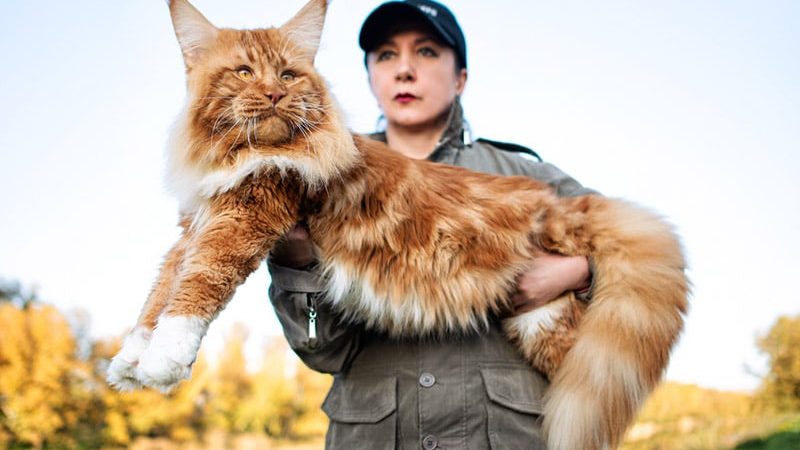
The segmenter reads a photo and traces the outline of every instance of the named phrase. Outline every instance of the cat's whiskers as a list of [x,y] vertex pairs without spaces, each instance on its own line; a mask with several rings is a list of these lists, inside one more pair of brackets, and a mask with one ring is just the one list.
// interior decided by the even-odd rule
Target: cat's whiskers
[[312,93],[305,93],[297,96],[297,102],[303,109],[307,109],[320,108],[327,109],[329,106],[322,104],[322,100],[318,94]]
[[298,114],[291,112],[288,113],[291,121],[296,125],[292,128],[300,132],[303,137],[306,147],[306,154],[311,155],[310,143],[311,137],[311,131],[304,126],[304,122],[306,122],[306,119]]
[[[311,131],[316,131],[319,129],[318,125],[322,124],[322,120],[312,121],[305,114],[301,114],[290,108],[287,113],[290,117],[291,120],[297,124],[298,128],[302,128]],[[305,102],[301,98],[297,105],[291,105],[293,106],[297,106],[297,109],[301,109],[304,113],[310,112],[317,112],[324,113],[330,109],[323,105]]]
[[[329,110],[329,108],[323,107],[312,107],[304,109],[307,112],[314,112],[322,114],[326,114]],[[321,120],[317,121],[321,123]]]
[[253,138],[255,141],[257,146],[259,145],[258,138],[258,117],[254,117],[252,118],[253,124]]
[[[204,100],[230,100],[234,98],[235,98],[234,94],[229,96],[206,96],[193,98],[193,101],[198,102],[200,102]],[[203,107],[204,106],[208,106],[208,104],[204,103],[199,103],[195,108]]]
[[222,160],[227,160],[236,146],[237,142],[238,142],[242,132],[244,128],[242,123],[243,121],[239,119],[238,118],[235,127],[237,124],[239,130],[236,136],[233,140],[230,146],[226,152],[225,156]]
[[255,125],[254,121],[257,119],[254,117],[247,120],[247,130],[246,130],[248,145],[249,149],[253,150],[253,145],[251,141],[251,132],[255,138]]
[[[223,135],[222,135],[217,143],[212,146],[212,150],[216,152],[217,148],[216,146],[221,143],[224,139],[232,130],[238,126],[241,121],[238,117],[236,120]],[[226,152],[222,160],[227,159],[230,153],[238,138],[238,134],[237,137]],[[241,133],[241,127],[240,130]]]
[[[236,96],[206,96],[204,97],[199,97],[192,100],[193,103],[197,102],[198,104],[190,108],[191,111],[201,110],[202,108],[211,109],[215,102],[213,100],[231,100]],[[212,100],[209,102],[205,102],[205,100]],[[230,107],[225,110],[230,108]]]
[[[226,118],[228,112],[232,112],[232,111],[234,107],[232,104],[225,109],[221,112],[215,121],[211,131],[211,138],[213,141],[213,136],[216,135],[216,129],[222,119]],[[212,145],[213,147],[213,142]]]
[[308,130],[305,124],[305,119],[301,116],[294,114],[290,113],[289,118],[293,124],[292,130],[296,130],[300,132],[306,140],[309,138]]
[[320,128],[321,122],[312,122],[306,118],[302,118],[300,123],[302,128],[309,132],[315,132],[320,130]]
[[232,111],[235,106],[231,105],[223,111],[216,120],[212,128],[211,135],[208,139],[211,143],[211,148],[215,151],[217,145],[222,142],[222,141],[235,126],[238,120],[234,117],[236,120],[232,126],[224,133],[220,136],[218,141],[215,144],[214,138],[217,134],[216,129],[222,119],[228,118],[227,113]]

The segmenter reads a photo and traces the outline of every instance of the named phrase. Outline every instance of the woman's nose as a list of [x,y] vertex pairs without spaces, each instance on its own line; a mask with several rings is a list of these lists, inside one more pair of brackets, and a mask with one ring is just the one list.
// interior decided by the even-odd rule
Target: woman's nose
[[396,69],[396,73],[395,77],[397,81],[413,81],[415,78],[415,72],[412,61],[407,56],[401,56],[398,60],[398,65]]

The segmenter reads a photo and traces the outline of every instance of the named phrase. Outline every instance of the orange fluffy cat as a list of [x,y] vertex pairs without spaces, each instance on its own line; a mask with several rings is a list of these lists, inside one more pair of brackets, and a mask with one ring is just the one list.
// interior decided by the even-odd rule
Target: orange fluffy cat
[[547,185],[522,177],[502,177],[406,158],[379,143],[349,133],[325,84],[313,66],[326,12],[326,0],[312,0],[282,28],[238,30],[216,28],[185,0],[173,0],[168,3],[187,69],[188,101],[176,124],[169,154],[169,180],[180,202],[182,236],[169,252],[137,324],[110,365],[108,380],[122,390],[147,385],[166,390],[187,377],[209,323],[221,311],[239,285],[265,258],[278,240],[304,217],[329,281],[328,300],[351,318],[400,336],[464,331],[484,327],[490,315],[507,310],[516,279],[538,250],[591,257],[595,266],[593,299],[587,307],[569,294],[539,309],[505,320],[504,328],[523,354],[552,381],[545,399],[544,424],[550,450],[597,450],[616,447],[641,404],[660,379],[682,327],[688,292],[681,247],[670,227],[654,215],[622,201],[599,197],[557,198]]

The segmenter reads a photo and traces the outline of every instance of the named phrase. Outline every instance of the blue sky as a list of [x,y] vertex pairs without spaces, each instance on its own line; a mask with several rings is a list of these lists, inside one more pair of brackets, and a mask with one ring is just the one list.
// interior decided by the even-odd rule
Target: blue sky
[[[755,349],[755,338],[766,331],[779,314],[800,314],[795,281],[800,270],[800,62],[800,3],[792,1],[677,1],[535,2],[450,1],[467,35],[470,69],[464,104],[474,135],[528,145],[581,182],[610,196],[621,197],[646,205],[668,217],[682,234],[691,266],[694,293],[686,330],[667,374],[669,379],[728,389],[753,389],[759,381],[749,371],[764,372],[764,362]],[[81,308],[90,312],[95,336],[118,335],[133,324],[163,255],[176,236],[176,203],[163,189],[163,156],[167,132],[184,99],[182,62],[164,1],[82,1],[0,2],[0,179],[3,183],[0,213],[0,276],[37,286],[42,297],[64,309]],[[356,131],[371,131],[379,114],[367,86],[356,35],[361,22],[378,1],[336,0],[331,3],[318,64]],[[206,345],[213,350],[234,321],[250,327],[253,347],[280,331],[266,296],[268,276],[262,268],[242,287],[230,306],[211,327]],[[302,0],[197,0],[193,3],[217,26],[255,27],[281,24],[303,5]]]

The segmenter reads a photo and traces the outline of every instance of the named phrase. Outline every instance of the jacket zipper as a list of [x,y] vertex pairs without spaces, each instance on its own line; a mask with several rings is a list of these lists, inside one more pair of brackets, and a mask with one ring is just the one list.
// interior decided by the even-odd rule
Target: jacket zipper
[[309,347],[314,348],[317,343],[317,300],[315,295],[307,295],[308,319],[308,343]]

